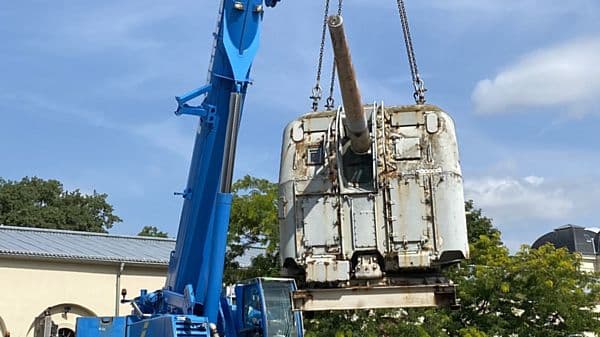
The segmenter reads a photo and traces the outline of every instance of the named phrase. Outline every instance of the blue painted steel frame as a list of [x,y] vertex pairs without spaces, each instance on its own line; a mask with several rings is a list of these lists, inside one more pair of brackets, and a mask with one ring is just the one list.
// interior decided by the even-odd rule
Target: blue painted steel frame
[[[200,117],[200,124],[194,146],[187,185],[183,193],[184,200],[175,249],[171,256],[165,289],[152,293],[145,293],[134,300],[144,314],[157,315],[163,314],[196,315],[206,317],[209,322],[217,322],[220,302],[225,251],[232,195],[221,189],[221,174],[229,132],[238,132],[227,128],[230,113],[236,113],[231,108],[231,94],[239,94],[243,98],[251,81],[250,70],[259,46],[260,31],[264,5],[274,7],[279,0],[223,0],[215,42],[209,80],[207,84],[184,95],[177,97],[177,115],[192,115]],[[192,105],[190,101],[204,96],[201,105]]]
[[[222,285],[222,275],[231,201],[231,194],[219,192],[225,145],[231,93],[245,94],[248,86],[251,81],[249,77],[251,66],[258,49],[261,23],[263,15],[263,0],[250,0],[242,1],[224,0],[217,34],[212,67],[208,84],[183,96],[177,98],[178,108],[176,113],[200,116],[200,126],[195,143],[181,217],[175,250],[171,258],[165,289],[172,295],[166,298],[169,311],[179,311],[184,314],[194,313],[206,316],[210,322],[216,322]],[[176,294],[183,295],[188,284],[193,287],[194,303],[188,303],[191,307],[178,308],[177,300],[169,301]],[[202,95],[206,95],[200,106],[191,106],[187,102]]]
[[[195,142],[187,185],[182,195],[184,199],[175,249],[172,253],[165,288],[149,293],[144,290],[134,301],[135,315],[127,316],[126,336],[211,336],[210,323],[217,323],[220,334],[229,337],[237,337],[240,323],[236,321],[236,312],[221,295],[225,252],[232,196],[223,186],[221,179],[231,179],[221,177],[226,149],[228,133],[238,131],[227,126],[230,113],[241,113],[244,96],[251,81],[249,76],[252,64],[258,50],[261,24],[263,16],[263,6],[273,7],[281,0],[223,0],[215,42],[208,84],[176,98],[178,105],[175,115],[191,115],[200,117],[200,125]],[[124,317],[107,323],[111,329],[105,333],[96,327],[103,322],[101,318],[80,319],[81,328],[77,332],[77,337],[123,336]],[[242,97],[239,108],[232,109],[231,98]],[[190,101],[205,96],[200,106],[191,105]],[[266,330],[266,320],[262,326]]]

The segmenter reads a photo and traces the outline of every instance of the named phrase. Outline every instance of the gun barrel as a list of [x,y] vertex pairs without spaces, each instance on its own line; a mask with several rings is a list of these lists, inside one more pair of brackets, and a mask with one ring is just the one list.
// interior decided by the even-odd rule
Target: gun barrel
[[358,86],[349,48],[343,26],[343,18],[338,15],[328,17],[328,25],[332,42],[341,93],[345,115],[345,125],[348,130],[352,151],[359,154],[366,153],[371,146],[367,122],[360,96],[360,91]]

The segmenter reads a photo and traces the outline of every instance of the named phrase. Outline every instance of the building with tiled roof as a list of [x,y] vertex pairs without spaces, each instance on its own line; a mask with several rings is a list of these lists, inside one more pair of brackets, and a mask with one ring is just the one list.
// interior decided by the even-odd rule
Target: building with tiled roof
[[75,329],[75,319],[79,316],[109,316],[127,314],[130,310],[128,304],[120,304],[121,288],[127,289],[130,298],[136,296],[141,289],[160,289],[164,284],[170,253],[175,247],[175,239],[153,238],[5,226],[0,226],[0,309],[0,337],[42,337],[45,330],[52,329],[52,336],[70,336]]
[[600,234],[597,230],[569,224],[557,228],[541,236],[532,244],[532,248],[536,249],[544,245],[549,243],[553,245],[557,248],[565,248],[571,252],[581,254],[581,270],[591,272],[595,272],[600,271],[600,264],[598,260],[600,256]]

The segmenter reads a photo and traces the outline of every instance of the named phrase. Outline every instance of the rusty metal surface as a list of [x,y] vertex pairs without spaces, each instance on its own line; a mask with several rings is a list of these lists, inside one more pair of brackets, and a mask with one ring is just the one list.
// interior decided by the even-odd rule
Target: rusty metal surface
[[366,118],[364,112],[356,76],[344,30],[342,16],[336,15],[328,18],[328,23],[332,44],[340,89],[346,118],[345,124],[349,131],[349,136],[351,140],[351,147],[354,152],[359,153],[366,153],[371,148]]
[[293,309],[304,311],[319,311],[365,309],[406,308],[431,307],[450,307],[456,305],[455,286],[450,284],[440,285],[423,285],[376,287],[351,287],[345,288],[301,290],[293,293]]
[[[415,105],[384,107],[382,103],[362,107],[369,122],[373,143],[367,155],[353,155],[349,147],[349,136],[343,125],[344,111],[327,111],[308,114],[291,123],[284,133],[280,179],[279,209],[281,241],[281,256],[285,265],[287,276],[294,276],[296,271],[303,270],[306,282],[331,282],[335,286],[348,286],[339,280],[369,280],[370,284],[381,283],[381,279],[391,280],[386,284],[395,285],[393,279],[420,270],[434,270],[468,255],[463,189],[454,124],[450,116],[434,105]],[[318,164],[309,160],[311,151],[317,147],[322,150],[322,162]],[[379,257],[380,272],[367,262],[373,254]],[[354,178],[366,173],[371,174],[365,182]],[[343,262],[348,264],[348,268],[334,269]],[[355,165],[350,172],[347,163]]]

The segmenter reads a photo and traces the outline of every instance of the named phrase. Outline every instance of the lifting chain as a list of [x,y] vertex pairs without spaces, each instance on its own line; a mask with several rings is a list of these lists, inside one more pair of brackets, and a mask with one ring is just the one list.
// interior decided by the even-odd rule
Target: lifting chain
[[[327,22],[329,14],[330,0],[326,0],[325,3],[321,33],[321,37],[317,67],[316,79],[316,83],[312,90],[312,95],[309,97],[312,101],[312,110],[316,112],[319,107],[319,103],[322,98],[323,91],[321,85],[321,79],[325,47],[327,27]],[[329,91],[329,96],[327,99],[326,108],[331,109],[334,105],[334,101],[333,96],[335,76],[335,63],[334,61]],[[337,14],[341,16],[343,0],[338,0],[338,5]]]
[[330,0],[326,0],[325,5],[321,35],[319,54],[317,68],[316,83],[312,90],[312,94],[309,99],[312,99],[312,110],[316,112],[318,110],[319,102],[322,97],[322,89],[320,84],[324,51],[327,26],[327,21],[328,17]]
[[[417,104],[425,104],[426,100],[425,93],[427,90],[424,83],[419,74],[408,21],[404,0],[397,0],[397,4],[401,21],[406,49],[409,63],[414,90],[413,96]],[[312,94],[310,98],[312,101],[312,110],[316,112],[318,110],[323,91],[320,83],[321,79],[324,54],[328,15],[329,15],[330,0],[325,0],[325,5],[321,33],[321,37],[316,78],[316,83],[312,90]],[[326,100],[325,108],[330,111],[334,106],[335,101],[333,97],[336,74],[335,59],[332,66],[329,90],[329,95]],[[337,14],[341,16],[343,7],[343,0],[338,0]]]
[[414,90],[415,90],[413,95],[416,103],[419,104],[423,104],[426,102],[425,95],[426,90],[424,83],[419,74],[411,37],[405,5],[403,0],[397,0],[397,3],[401,21],[404,37],[404,39],[410,67]]

